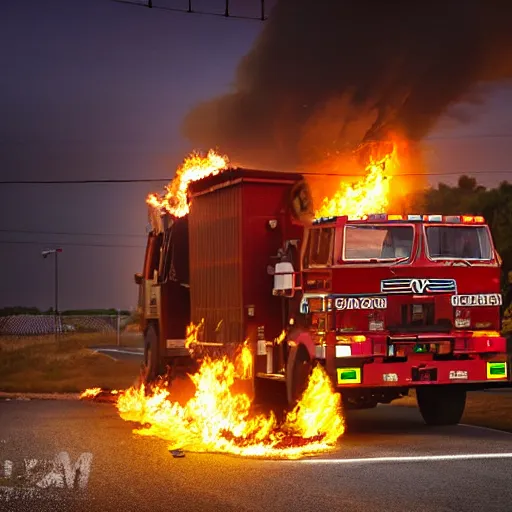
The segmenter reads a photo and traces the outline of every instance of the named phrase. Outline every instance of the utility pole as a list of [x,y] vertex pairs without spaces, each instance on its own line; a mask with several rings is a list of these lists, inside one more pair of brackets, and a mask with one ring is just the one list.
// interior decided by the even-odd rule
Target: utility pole
[[62,248],[55,249],[49,249],[42,251],[42,256],[46,259],[50,253],[55,255],[54,264],[54,329],[55,337],[57,340],[58,332],[58,310],[59,306],[58,301],[59,283],[58,274],[58,254],[62,252]]

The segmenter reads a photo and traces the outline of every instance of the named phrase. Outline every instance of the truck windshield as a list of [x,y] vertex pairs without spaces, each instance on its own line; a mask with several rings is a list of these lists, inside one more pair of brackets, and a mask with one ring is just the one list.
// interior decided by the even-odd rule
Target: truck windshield
[[438,259],[488,260],[492,257],[491,244],[488,230],[484,227],[480,226],[427,226],[426,231],[428,253],[431,258]]
[[412,226],[366,225],[346,225],[345,230],[343,256],[343,260],[383,260],[408,259],[411,255],[414,231]]

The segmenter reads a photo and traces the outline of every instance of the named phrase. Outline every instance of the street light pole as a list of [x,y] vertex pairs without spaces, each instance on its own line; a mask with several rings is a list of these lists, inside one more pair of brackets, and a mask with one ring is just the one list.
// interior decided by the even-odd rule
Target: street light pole
[[54,291],[55,295],[55,314],[58,315],[58,253],[56,250],[55,255],[55,267],[54,276],[55,282],[54,287],[55,287]]
[[61,247],[56,249],[49,249],[42,251],[43,258],[47,258],[48,254],[55,254],[54,266],[55,264],[54,271],[54,330],[55,336],[57,339],[58,331],[58,293],[59,289],[58,272],[58,254],[62,252]]

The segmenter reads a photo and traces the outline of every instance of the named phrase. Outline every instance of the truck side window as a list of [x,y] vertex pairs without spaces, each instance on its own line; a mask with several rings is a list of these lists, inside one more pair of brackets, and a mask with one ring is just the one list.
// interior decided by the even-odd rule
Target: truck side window
[[315,265],[322,265],[324,266],[329,264],[331,260],[332,246],[332,242],[334,234],[334,228],[321,228],[319,229],[311,229],[308,244],[308,249],[307,253],[309,257],[306,262],[306,266]]

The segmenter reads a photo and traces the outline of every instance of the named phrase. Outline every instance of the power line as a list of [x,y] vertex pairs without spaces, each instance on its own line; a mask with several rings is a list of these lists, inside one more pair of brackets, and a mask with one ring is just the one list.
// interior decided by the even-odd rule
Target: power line
[[126,237],[147,238],[147,235],[139,234],[133,234],[111,233],[98,233],[78,232],[56,231],[47,231],[27,230],[5,229],[0,229],[0,233],[11,233],[46,235],[58,235],[81,236],[96,236],[119,237]]
[[[99,146],[97,145],[119,146],[121,145],[133,148],[135,143],[141,146],[147,147],[146,143],[139,140],[127,139],[105,140],[107,139],[87,139],[83,138],[77,139],[61,138],[59,139],[52,139],[51,143],[63,145],[69,144],[70,145],[83,144]],[[512,134],[508,133],[491,133],[489,134],[443,135],[438,136],[434,135],[421,140],[425,143],[443,141],[479,140],[498,139],[512,139]],[[39,138],[29,138],[17,139],[3,135],[0,138],[0,144],[6,144],[11,145],[16,144],[20,145],[35,144],[47,144],[50,142]],[[168,146],[164,145],[155,145],[152,147],[164,150],[168,151]]]
[[[431,173],[403,173],[391,175],[391,174],[385,175],[391,178],[400,177],[404,177],[439,176],[448,176],[477,175],[498,174],[503,173],[505,174],[512,173],[512,169],[508,170],[500,170],[478,171],[461,171],[453,172]],[[321,176],[358,177],[362,178],[365,175],[359,174],[349,174],[327,173],[299,172],[299,174],[310,176]]]
[[267,19],[265,12],[265,0],[260,0],[260,17],[251,16],[235,15],[230,12],[229,7],[229,0],[225,0],[225,7],[223,13],[219,13],[208,11],[197,10],[193,9],[192,0],[188,0],[188,5],[187,9],[181,8],[164,6],[160,5],[155,5],[152,0],[147,0],[143,3],[135,1],[125,0],[111,0],[113,2],[147,8],[157,9],[163,11],[190,14],[196,14],[228,18],[258,21],[265,21]]
[[[167,183],[171,181],[171,178],[143,178],[139,179],[108,179],[68,180],[0,180],[0,185],[63,185],[68,184],[72,185],[95,184],[112,184],[135,183]],[[423,176],[427,177],[446,176],[478,175],[501,174],[512,174],[512,169],[495,169],[493,170],[465,171],[459,171],[435,173],[404,173],[388,175],[390,177],[419,177]],[[353,177],[360,178],[364,176],[363,174],[330,173],[300,172],[298,173],[307,176]],[[290,174],[295,174],[295,172],[290,172]]]
[[95,179],[73,180],[1,180],[0,183],[4,185],[11,184],[40,184],[44,185],[65,184],[108,184],[131,183],[150,183],[163,182],[168,183],[171,178],[156,178],[150,179],[143,178],[139,179]]
[[144,249],[146,246],[138,245],[116,244],[88,243],[58,242],[46,242],[28,241],[0,240],[0,244],[27,245],[50,246],[63,246],[92,247],[115,248],[129,248]]

